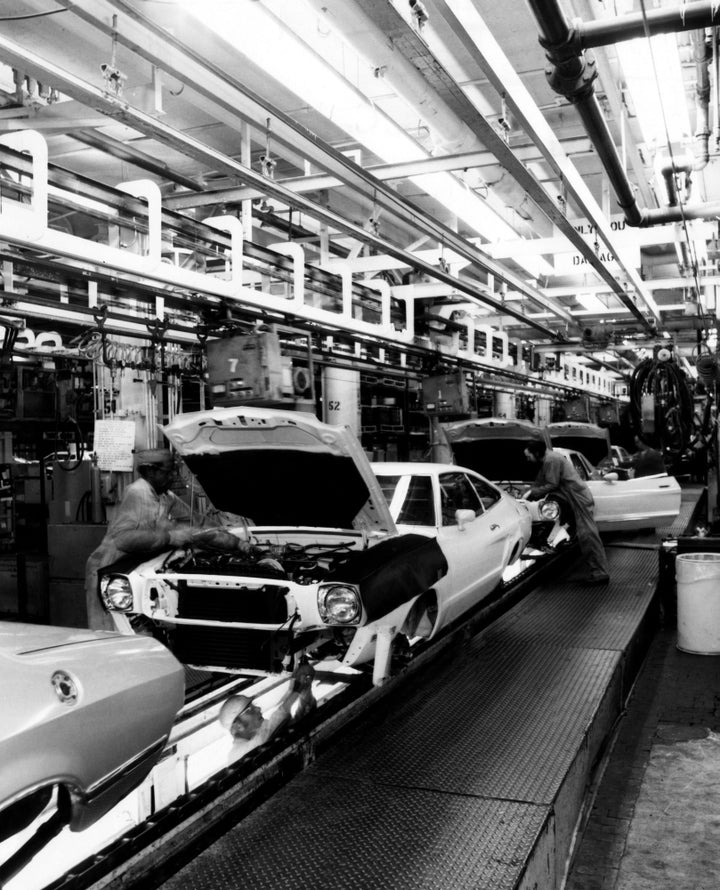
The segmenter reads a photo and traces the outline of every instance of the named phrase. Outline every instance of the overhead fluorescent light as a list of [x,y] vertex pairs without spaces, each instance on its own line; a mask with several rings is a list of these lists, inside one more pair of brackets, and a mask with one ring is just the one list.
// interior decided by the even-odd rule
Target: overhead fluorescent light
[[[364,79],[358,76],[350,80],[343,71],[336,70],[325,57],[290,31],[284,23],[261,4],[229,3],[224,0],[206,0],[202,4],[184,0],[185,8],[278,82],[284,84],[305,102],[350,135],[386,164],[428,159],[432,157],[405,130],[376,107],[362,90]],[[486,240],[517,239],[517,233],[489,204],[465,186],[451,173],[440,172],[410,177],[412,181]],[[536,278],[552,274],[554,268],[541,257],[524,257],[514,260]]]
[[654,35],[650,40],[643,38],[617,43],[616,49],[625,77],[627,86],[644,140],[651,145],[666,145],[668,135],[671,142],[681,142],[690,138],[691,132],[687,101],[675,34]]
[[575,298],[580,305],[589,312],[605,312],[608,308],[606,304],[595,294],[591,292],[583,292],[577,294]]

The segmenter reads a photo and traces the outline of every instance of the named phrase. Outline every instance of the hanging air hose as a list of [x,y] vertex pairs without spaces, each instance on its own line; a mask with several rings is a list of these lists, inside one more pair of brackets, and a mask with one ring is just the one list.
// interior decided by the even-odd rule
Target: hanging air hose
[[654,358],[642,361],[635,369],[630,384],[630,416],[634,434],[653,438],[671,466],[681,457],[688,447],[693,429],[693,398],[685,374],[674,361]]

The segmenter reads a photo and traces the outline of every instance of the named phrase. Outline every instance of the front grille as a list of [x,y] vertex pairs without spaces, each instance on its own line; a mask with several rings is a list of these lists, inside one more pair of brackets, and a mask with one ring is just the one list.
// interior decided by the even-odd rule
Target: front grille
[[181,580],[178,584],[178,617],[185,619],[200,619],[231,622],[262,623],[281,625],[288,620],[287,602],[285,598],[288,588],[271,585],[266,585],[259,588],[188,587],[187,582]]
[[177,659],[186,664],[190,664],[223,667],[231,669],[250,669],[271,672],[278,672],[282,670],[282,660],[289,647],[290,635],[287,631],[272,632],[230,628],[219,628],[179,625],[173,633],[172,650]]

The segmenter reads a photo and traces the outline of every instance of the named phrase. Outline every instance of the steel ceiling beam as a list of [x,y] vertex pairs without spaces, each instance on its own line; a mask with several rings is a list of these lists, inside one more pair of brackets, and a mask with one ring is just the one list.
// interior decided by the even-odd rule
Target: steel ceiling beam
[[[273,124],[273,139],[325,169],[406,225],[426,234],[459,254],[483,271],[523,294],[528,300],[550,311],[567,326],[572,320],[561,307],[555,307],[537,290],[444,224],[429,217],[418,207],[310,132],[188,47],[174,35],[122,0],[58,0],[62,5],[86,22],[189,87],[210,106],[217,111],[216,116],[232,127],[242,122],[253,123],[271,116]],[[328,213],[322,206],[308,201],[228,158],[221,162],[220,154],[208,148],[202,162],[212,164],[213,153],[218,156],[217,165],[250,184],[264,189],[264,193],[321,219]],[[352,226],[352,233],[364,243],[374,243],[369,233],[360,227]],[[392,255],[398,248],[376,237],[380,250]],[[333,215],[332,226],[350,232],[349,224]],[[159,123],[145,114],[146,122],[137,128],[148,134],[148,120]],[[429,266],[421,270],[440,278],[438,269]],[[190,149],[174,141],[172,146],[187,155]],[[475,296],[485,302],[490,298],[475,289]],[[112,26],[113,17],[118,11],[125,16]],[[119,103],[125,107],[124,116],[129,123],[130,105]],[[457,279],[453,279],[458,289],[468,292]],[[118,115],[117,107],[106,113]]]
[[[598,275],[623,302],[628,302],[628,297],[622,284],[567,217],[561,208],[512,150],[493,124],[475,106],[418,34],[411,29],[397,11],[384,0],[370,0],[365,5],[367,14],[377,19],[377,23],[393,42],[397,51],[402,53],[429,78],[440,94],[444,103],[497,159],[499,165],[507,171],[535,204],[569,241]],[[466,32],[445,4],[435,4],[440,7],[454,31]],[[635,307],[635,315],[641,323],[647,324],[644,315]],[[553,311],[553,304],[549,301],[543,306]],[[619,260],[622,269],[625,265]]]
[[[389,164],[370,165],[363,169],[385,183],[390,180],[450,171],[459,171],[497,165],[497,158],[489,151],[478,151],[431,157],[425,159]],[[166,205],[175,209],[190,208],[224,202],[239,202],[261,196],[258,190],[234,187],[225,187],[192,194],[171,196],[166,201]],[[314,174],[307,176],[286,178],[279,181],[295,192],[307,192],[346,186],[342,179],[328,174]],[[517,158],[524,163],[542,159],[540,152],[534,145],[529,144],[513,148]],[[589,138],[581,137],[570,140],[578,143],[578,153],[590,146]]]
[[[8,64],[27,71],[45,83],[50,83],[69,96],[88,105],[182,153],[214,168],[224,170],[253,185],[264,187],[267,194],[328,224],[398,259],[480,302],[505,313],[530,326],[552,340],[560,334],[520,311],[505,309],[500,301],[489,295],[474,283],[453,276],[317,204],[293,193],[277,182],[267,179],[233,159],[131,106],[125,101],[78,78],[0,34],[0,54]],[[490,261],[480,264],[485,269],[529,297],[536,297],[536,292],[496,263]],[[474,253],[464,240],[456,237],[445,241],[446,246],[471,259]],[[419,214],[418,210],[409,204],[408,213]]]
[[622,253],[618,251],[610,224],[574,165],[569,161],[559,141],[533,101],[529,93],[484,22],[473,7],[476,17],[469,31],[454,12],[455,2],[448,3],[444,0],[432,0],[432,4],[483,71],[499,95],[503,95],[518,120],[541,150],[546,161],[560,178],[580,210],[595,227],[598,234],[611,253],[615,256],[633,288],[642,299],[651,317],[650,321],[616,278],[612,288],[619,298],[646,329],[653,330],[661,320],[659,309],[636,269],[622,259]]

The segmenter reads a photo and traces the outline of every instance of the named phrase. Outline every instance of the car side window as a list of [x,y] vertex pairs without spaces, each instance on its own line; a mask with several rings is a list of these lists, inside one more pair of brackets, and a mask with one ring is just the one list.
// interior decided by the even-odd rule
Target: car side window
[[433,493],[432,480],[430,476],[417,475],[410,477],[407,493],[396,521],[400,524],[435,526],[435,510],[433,500]]
[[573,454],[571,457],[571,461],[574,467],[582,480],[588,480],[588,474],[585,466],[578,456]]
[[499,491],[489,484],[487,481],[477,477],[470,477],[469,481],[475,490],[477,494],[484,511],[489,509],[501,499],[501,495]]
[[439,476],[441,498],[442,526],[456,525],[455,511],[459,509],[472,509],[476,516],[483,512],[482,504],[477,493],[467,477],[462,473],[446,473]]

